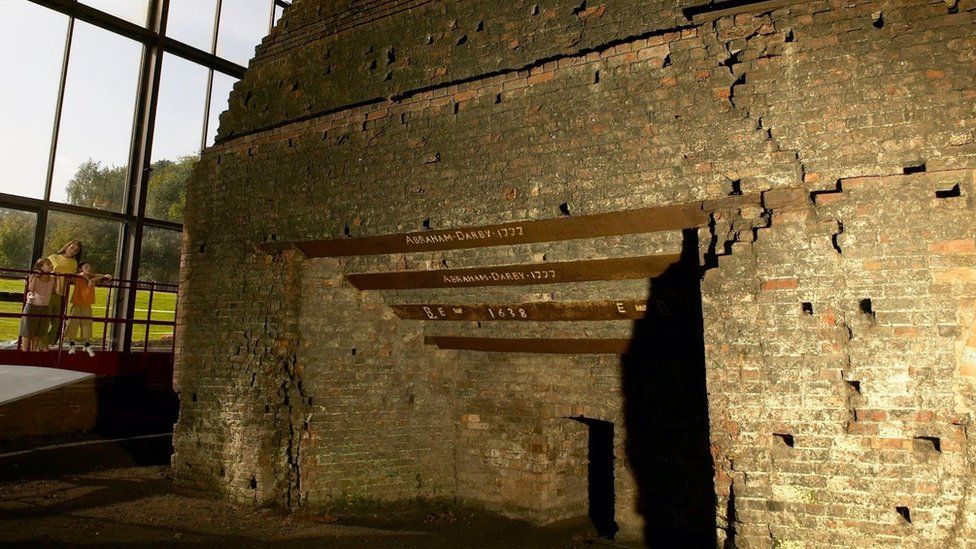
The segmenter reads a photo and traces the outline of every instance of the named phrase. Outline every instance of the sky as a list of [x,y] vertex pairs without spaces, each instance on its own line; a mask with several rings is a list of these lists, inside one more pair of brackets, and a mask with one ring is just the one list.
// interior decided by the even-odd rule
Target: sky
[[[25,0],[4,0],[4,15],[0,19],[0,95],[0,162],[5,168],[0,176],[0,192],[43,199],[69,18]],[[124,166],[128,163],[137,81],[143,48],[136,42],[77,20],[70,49],[63,107],[52,181],[52,200],[65,201],[65,188],[80,164],[91,158],[105,166]],[[208,69],[168,54],[164,55],[152,160],[171,159],[198,153],[205,120],[209,120],[208,145],[216,131],[217,117],[227,106],[227,96],[236,79],[215,72],[210,113],[205,112]],[[254,49],[268,30],[271,0],[224,0],[216,53],[245,67]],[[169,36],[210,52],[216,0],[170,0]],[[147,0],[81,0],[85,3],[138,24],[144,24]]]

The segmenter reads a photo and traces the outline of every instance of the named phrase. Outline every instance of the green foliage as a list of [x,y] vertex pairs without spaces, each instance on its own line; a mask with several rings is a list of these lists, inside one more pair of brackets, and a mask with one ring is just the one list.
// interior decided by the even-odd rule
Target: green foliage
[[48,225],[44,245],[45,256],[56,253],[64,244],[76,239],[81,241],[83,245],[82,261],[91,262],[95,272],[117,275],[117,251],[121,228],[121,223],[113,221],[86,217],[58,212],[50,212],[48,219]]
[[36,221],[35,214],[0,208],[0,266],[17,269],[29,269],[33,263],[32,252]]
[[177,161],[163,160],[158,161],[152,165],[152,173],[148,189],[146,213],[148,217],[180,222],[183,218],[184,204],[186,192],[186,182],[198,157],[192,156],[179,158]]
[[[121,234],[121,224],[113,221],[57,212],[50,212],[44,244],[44,256],[56,253],[62,245],[73,239],[81,240],[84,246],[83,260],[91,262],[96,272],[118,275],[118,253]],[[146,212],[148,217],[180,222],[183,216],[186,182],[198,157],[189,156],[173,160],[160,160],[153,164],[148,188]],[[119,211],[124,203],[126,170],[122,167],[104,167],[98,162],[89,160],[82,164],[66,188],[69,204]],[[180,235],[174,231],[146,227],[143,239],[143,253],[140,265],[140,279],[171,283],[178,282]],[[31,256],[35,218],[33,214],[0,209],[0,267],[25,268],[33,263]]]
[[72,204],[100,209],[121,210],[124,203],[126,167],[112,167],[102,168],[100,163],[90,159],[81,165],[66,187],[68,202]]

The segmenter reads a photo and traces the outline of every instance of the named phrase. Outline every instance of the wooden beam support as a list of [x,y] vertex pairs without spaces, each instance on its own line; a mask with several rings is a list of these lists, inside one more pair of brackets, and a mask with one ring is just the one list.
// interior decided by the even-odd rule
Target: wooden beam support
[[399,304],[391,305],[394,312],[400,319],[443,321],[573,321],[590,320],[594,321],[640,319],[645,317],[647,310],[647,300],[613,300],[594,302],[541,302],[510,304],[485,304],[477,305],[437,304],[409,305]]
[[805,3],[810,0],[728,0],[721,2],[713,2],[683,9],[684,16],[697,25],[713,21],[720,18],[733,16],[745,13],[764,13],[795,4]]
[[680,205],[656,207],[599,214],[480,226],[365,237],[293,242],[266,242],[259,245],[264,252],[273,253],[289,248],[297,248],[308,258],[336,257],[448,250],[616,236],[700,227],[708,224],[708,216],[700,202]]
[[647,256],[521,265],[513,265],[477,268],[347,274],[346,279],[359,290],[378,290],[465,287],[511,286],[606,280],[650,279],[659,276],[668,268],[679,261],[680,254]]
[[555,354],[601,354],[620,355],[626,353],[630,345],[630,339],[581,339],[528,338],[524,339],[512,338],[453,337],[445,336],[426,336],[424,342],[429,345],[434,345],[443,350],[462,350],[488,352]]

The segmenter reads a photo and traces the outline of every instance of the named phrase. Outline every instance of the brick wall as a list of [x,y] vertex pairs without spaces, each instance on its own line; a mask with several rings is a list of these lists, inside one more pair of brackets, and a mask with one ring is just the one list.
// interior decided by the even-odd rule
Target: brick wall
[[[244,500],[318,509],[415,498],[453,498],[543,523],[586,512],[586,426],[570,417],[613,422],[617,535],[653,541],[699,532],[744,546],[925,544],[932,540],[974,539],[967,480],[972,475],[965,427],[973,400],[968,349],[973,328],[973,169],[976,165],[976,5],[971,1],[779,2],[753,12],[693,24],[680,16],[679,2],[550,2],[505,4],[475,1],[338,3],[298,0],[261,48],[222,118],[219,144],[204,153],[188,188],[177,378],[182,402],[173,462],[177,482]],[[353,237],[576,215],[714,199],[723,204],[697,236],[679,231],[465,250],[308,260],[293,250],[270,256],[258,249],[260,242]],[[550,262],[680,252],[694,263],[660,279],[467,289],[357,291],[343,274]],[[573,301],[649,298],[671,312],[640,321],[479,323],[398,320],[389,304]],[[519,337],[635,337],[624,358],[440,351],[423,345],[424,335]],[[699,288],[696,263],[708,268]]]

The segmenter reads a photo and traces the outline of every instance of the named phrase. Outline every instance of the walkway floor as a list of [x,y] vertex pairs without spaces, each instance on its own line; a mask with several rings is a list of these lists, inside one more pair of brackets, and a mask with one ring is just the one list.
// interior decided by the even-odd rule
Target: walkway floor
[[41,367],[0,365],[0,405],[7,403],[83,380],[94,376],[88,373]]
[[289,515],[274,510],[241,508],[213,499],[174,493],[168,474],[169,435],[158,435],[120,441],[93,441],[75,442],[39,450],[19,450],[0,453],[0,544],[4,546],[72,545],[207,546],[283,546],[417,548],[512,548],[586,547],[601,543],[593,539],[594,532],[586,521],[576,520],[541,529],[486,513],[454,509],[393,517],[385,516],[374,521],[350,521],[339,518]]

